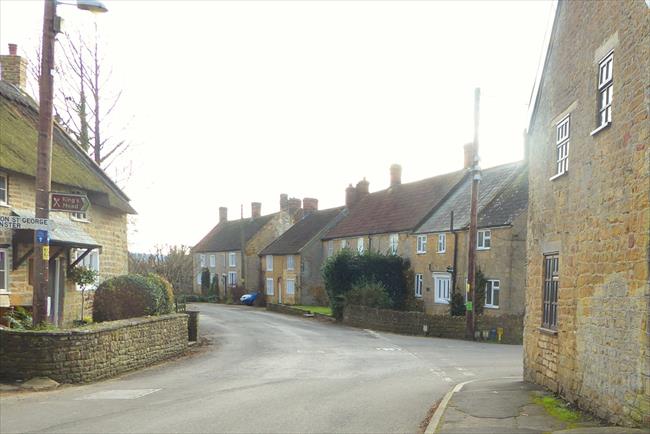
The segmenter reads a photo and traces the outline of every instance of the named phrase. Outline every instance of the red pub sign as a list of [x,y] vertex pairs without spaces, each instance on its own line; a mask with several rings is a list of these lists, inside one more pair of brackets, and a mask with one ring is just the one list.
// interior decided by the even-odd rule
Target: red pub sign
[[85,212],[89,206],[89,201],[86,195],[63,193],[56,193],[52,192],[50,195],[50,210],[53,211],[76,212]]

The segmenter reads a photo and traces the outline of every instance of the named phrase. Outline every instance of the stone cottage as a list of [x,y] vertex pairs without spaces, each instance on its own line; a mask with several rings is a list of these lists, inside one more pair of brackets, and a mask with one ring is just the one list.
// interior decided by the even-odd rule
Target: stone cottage
[[343,248],[349,248],[361,252],[369,250],[385,253],[393,253],[409,258],[414,250],[414,239],[411,232],[420,225],[425,217],[435,208],[468,173],[467,169],[449,173],[414,182],[401,184],[401,168],[398,164],[390,167],[390,187],[373,193],[369,193],[369,183],[364,179],[357,184],[355,189],[351,184],[346,190],[346,206],[349,214],[323,236],[323,247],[326,258]]
[[[476,242],[476,264],[487,280],[485,289],[484,314],[495,316],[510,314],[521,316],[523,322],[525,282],[526,216],[528,197],[528,172],[524,162],[515,162],[482,170],[478,201],[477,239],[470,242]],[[465,295],[467,276],[468,241],[472,179],[466,177],[460,184],[424,221],[414,232],[415,241],[411,257],[414,273],[415,296],[423,299],[426,312],[432,314],[445,314],[449,312],[449,305],[453,291]]]
[[[52,158],[52,191],[86,194],[91,204],[90,208],[84,213],[51,212],[49,275],[50,293],[48,299],[49,321],[64,327],[81,318],[81,292],[67,276],[72,267],[82,265],[98,271],[100,281],[108,277],[128,273],[127,236],[127,215],[136,213],[129,203],[129,198],[61,127],[55,124],[54,128]],[[16,45],[10,44],[10,55],[0,56],[2,75],[0,82],[0,217],[33,217],[35,204],[35,174],[37,163],[36,149],[38,120],[38,105],[24,91],[26,79],[26,62],[16,54]],[[10,309],[19,305],[30,310],[32,303],[32,278],[33,230],[0,230],[0,318]]]
[[226,294],[227,288],[242,287],[249,291],[258,291],[262,289],[260,265],[260,255],[261,250],[291,227],[295,219],[300,217],[301,211],[301,200],[293,198],[289,199],[286,194],[282,194],[280,200],[281,210],[276,213],[261,216],[261,203],[255,201],[251,205],[251,217],[228,221],[226,207],[219,208],[219,223],[192,248],[194,281],[193,290],[196,294],[201,293],[201,275],[204,269],[210,270],[211,280],[216,276],[219,280],[219,291],[222,296]]
[[650,6],[642,0],[589,2],[559,1],[544,66],[538,85],[528,132],[530,154],[527,253],[527,282],[524,351],[524,374],[526,379],[543,385],[601,417],[623,425],[650,425],[649,269],[650,257],[650,72]]
[[265,248],[260,254],[262,261],[261,265],[264,279],[264,285],[267,301],[286,304],[321,305],[326,304],[327,298],[321,273],[321,268],[324,262],[324,254],[321,243],[321,236],[346,215],[344,207],[340,207],[323,210],[318,210],[318,200],[305,198],[303,202],[303,210],[304,216],[282,235]]

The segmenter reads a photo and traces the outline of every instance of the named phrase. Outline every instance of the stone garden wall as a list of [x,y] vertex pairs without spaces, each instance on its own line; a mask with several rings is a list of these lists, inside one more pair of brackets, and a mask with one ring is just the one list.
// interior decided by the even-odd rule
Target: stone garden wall
[[76,329],[56,331],[28,331],[0,330],[0,380],[25,380],[36,377],[43,376],[53,379],[60,383],[81,383],[94,381],[110,377],[149,365],[183,353],[188,347],[188,317],[185,313],[130,319],[96,324]]

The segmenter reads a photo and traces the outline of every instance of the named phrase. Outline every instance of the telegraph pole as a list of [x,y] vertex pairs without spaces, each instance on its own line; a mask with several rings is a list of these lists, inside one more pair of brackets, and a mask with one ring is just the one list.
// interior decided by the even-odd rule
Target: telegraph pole
[[[55,0],[45,0],[44,5],[41,69],[39,81],[39,125],[37,147],[37,165],[35,185],[36,192],[35,205],[35,218],[49,219],[49,194],[51,187],[51,170],[53,123],[53,76],[54,52],[56,29],[55,25],[57,4]],[[33,306],[33,325],[35,326],[47,321],[47,299],[49,291],[49,233],[35,230],[34,235]]]
[[470,215],[469,239],[468,258],[468,281],[466,309],[466,338],[471,339],[475,339],[475,330],[476,278],[475,272],[476,266],[475,261],[477,241],[477,215],[479,184],[481,179],[478,151],[479,145],[478,137],[479,123],[480,88],[476,88],[474,102],[474,131],[472,177]]

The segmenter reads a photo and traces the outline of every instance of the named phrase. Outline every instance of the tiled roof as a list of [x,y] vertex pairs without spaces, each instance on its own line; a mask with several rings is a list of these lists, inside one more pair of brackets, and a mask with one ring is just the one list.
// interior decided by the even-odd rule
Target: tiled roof
[[[515,162],[494,167],[483,170],[479,187],[478,210],[479,218],[478,227],[506,225],[511,223],[513,218],[523,209],[527,208],[527,174],[523,162]],[[471,188],[472,182],[471,177],[467,177],[450,196],[416,229],[416,233],[442,232],[450,230],[451,211],[454,213],[454,231],[469,227],[470,215]],[[511,193],[505,195],[506,190]],[[525,181],[525,185],[521,184]]]
[[[37,158],[36,146],[38,134],[38,107],[34,100],[15,86],[0,79],[0,168],[34,177]],[[91,203],[114,208],[126,213],[135,214],[127,196],[65,131],[55,124],[53,131],[52,162],[52,182],[82,189],[87,193]]]
[[420,222],[463,178],[467,174],[467,170],[461,170],[410,183],[402,184],[380,191],[369,194],[352,207],[348,216],[325,235],[323,239],[339,238],[382,233],[389,233],[413,230]]
[[203,252],[211,252],[236,251],[241,249],[241,243],[242,229],[243,227],[244,241],[246,243],[265,225],[274,217],[279,213],[275,213],[255,218],[250,218],[223,222],[218,224],[200,241],[192,248],[192,252],[198,253]]
[[260,252],[260,255],[280,255],[295,254],[299,253],[304,246],[331,223],[340,215],[345,207],[340,207],[331,209],[316,211],[306,216],[294,225],[282,235]]

